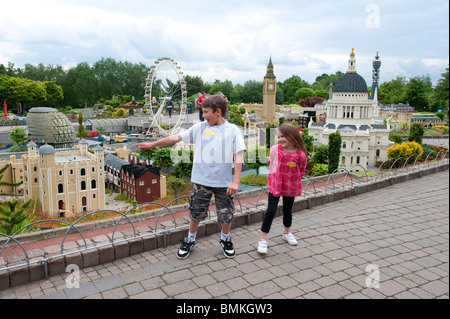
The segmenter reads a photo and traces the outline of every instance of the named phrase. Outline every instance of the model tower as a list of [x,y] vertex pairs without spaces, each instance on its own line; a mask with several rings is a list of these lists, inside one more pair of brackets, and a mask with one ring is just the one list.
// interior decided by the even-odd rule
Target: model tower
[[273,71],[273,65],[270,56],[269,62],[267,67],[267,71],[263,81],[263,118],[265,123],[270,124],[274,124],[275,120],[276,96],[276,84],[277,86],[276,78]]
[[378,51],[373,62],[373,66],[372,83],[372,87],[371,92],[370,99],[374,100],[375,93],[378,87],[379,75],[380,70],[381,62],[379,58]]

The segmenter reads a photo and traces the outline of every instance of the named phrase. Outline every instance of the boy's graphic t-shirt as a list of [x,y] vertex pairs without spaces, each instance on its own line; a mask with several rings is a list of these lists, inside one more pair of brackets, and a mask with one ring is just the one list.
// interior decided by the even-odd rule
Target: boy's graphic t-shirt
[[267,185],[268,191],[277,197],[282,196],[287,196],[291,197],[300,196],[302,192],[302,186],[301,179],[305,172],[307,161],[306,154],[300,150],[290,153],[285,151],[280,144],[278,144],[271,147],[269,158],[269,168],[270,166]]
[[233,181],[232,171],[234,159],[234,155],[245,150],[243,135],[237,126],[226,121],[224,124],[211,126],[205,121],[193,125],[190,129],[179,134],[185,144],[194,144],[194,160],[191,177],[191,182],[202,185],[212,187],[228,187]]

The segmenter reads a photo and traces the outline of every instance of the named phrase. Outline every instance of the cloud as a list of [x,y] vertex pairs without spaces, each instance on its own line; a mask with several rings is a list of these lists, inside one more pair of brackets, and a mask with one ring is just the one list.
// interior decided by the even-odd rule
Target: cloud
[[[151,65],[160,57],[167,56],[176,60],[187,74],[201,76],[206,81],[230,79],[235,83],[243,83],[248,80],[261,80],[270,55],[273,60],[276,76],[280,82],[295,74],[311,83],[320,74],[346,70],[349,52],[355,47],[358,72],[370,83],[371,63],[378,50],[382,59],[381,80],[388,81],[400,73],[411,77],[429,73],[434,83],[448,65],[449,46],[448,41],[448,2],[439,0],[422,1],[412,0],[407,4],[383,0],[375,1],[308,1],[288,0],[276,1],[230,0],[154,1],[132,0],[125,1],[111,0],[17,0],[0,2],[0,12],[9,12],[0,19],[0,63],[14,62],[19,67],[27,63],[35,64],[39,63],[72,66],[80,62],[94,63],[104,57],[111,57],[118,60]],[[369,25],[373,14],[379,14],[378,25]]]

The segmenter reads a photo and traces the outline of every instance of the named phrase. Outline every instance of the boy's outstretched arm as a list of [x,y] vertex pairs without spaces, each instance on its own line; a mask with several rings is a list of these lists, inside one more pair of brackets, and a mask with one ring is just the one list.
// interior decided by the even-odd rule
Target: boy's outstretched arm
[[167,146],[175,144],[181,141],[181,137],[178,135],[172,135],[167,137],[166,137],[156,141],[150,142],[143,142],[134,144],[135,147],[136,145],[139,149],[144,150],[155,147],[162,146]]
[[229,187],[227,189],[227,195],[230,196],[236,194],[238,190],[240,180],[240,176],[242,171],[243,159],[243,155],[244,151],[241,151],[235,155],[235,167],[233,180]]

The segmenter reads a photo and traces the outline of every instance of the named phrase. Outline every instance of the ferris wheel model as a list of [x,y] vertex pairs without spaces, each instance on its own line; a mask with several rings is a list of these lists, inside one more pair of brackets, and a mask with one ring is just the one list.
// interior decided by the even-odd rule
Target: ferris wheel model
[[[175,134],[179,132],[182,124],[186,121],[187,97],[186,84],[183,73],[180,66],[172,59],[167,57],[163,57],[156,60],[148,72],[145,88],[145,103],[144,107],[149,115],[150,124],[147,133],[148,136],[159,136],[163,137]],[[173,104],[181,106],[178,118],[175,124],[164,124],[164,114],[168,100],[172,100]]]

